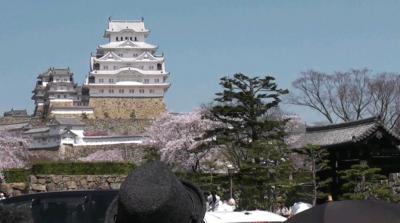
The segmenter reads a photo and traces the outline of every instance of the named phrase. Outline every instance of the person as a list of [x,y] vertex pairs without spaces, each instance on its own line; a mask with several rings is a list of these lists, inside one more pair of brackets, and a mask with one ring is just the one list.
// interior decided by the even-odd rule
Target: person
[[139,167],[131,173],[130,173],[122,184],[117,196],[108,207],[106,212],[105,223],[128,223],[132,222],[139,223],[156,223],[160,222],[167,223],[202,223],[206,212],[206,204],[203,192],[190,182],[179,180],[169,169],[166,165],[159,161],[153,161]]
[[0,201],[6,199],[6,198],[4,194],[5,193],[0,192]]
[[220,197],[217,195],[215,191],[213,191],[210,193],[212,194],[207,197],[208,209],[207,211],[217,211],[219,206],[220,201]]

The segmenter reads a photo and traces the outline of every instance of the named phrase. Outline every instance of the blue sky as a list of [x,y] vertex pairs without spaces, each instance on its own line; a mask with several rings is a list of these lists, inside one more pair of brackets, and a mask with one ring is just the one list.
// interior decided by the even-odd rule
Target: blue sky
[[[268,0],[218,0],[118,1],[86,1],[82,0],[70,1],[39,0],[13,1],[0,1],[0,84],[0,112],[13,108],[26,108],[32,111],[34,102],[30,99],[36,76],[50,66],[71,68],[78,83],[82,82],[89,69],[89,54],[95,51],[96,46],[105,42],[102,36],[109,16],[115,19],[138,19],[143,16],[147,27],[152,31],[148,42],[160,45],[159,52],[165,52],[167,69],[171,74],[171,87],[166,97],[168,109],[175,112],[189,111],[203,103],[210,102],[219,89],[218,80],[222,76],[240,72],[251,75],[261,75],[270,74],[276,77],[278,84],[283,88],[291,88],[291,83],[302,70],[315,69],[328,72],[336,70],[367,67],[375,71],[400,71],[400,1],[394,0],[379,1],[359,0],[316,1]],[[285,106],[288,111],[298,113],[309,122],[316,121],[322,118],[315,113],[294,106]]]

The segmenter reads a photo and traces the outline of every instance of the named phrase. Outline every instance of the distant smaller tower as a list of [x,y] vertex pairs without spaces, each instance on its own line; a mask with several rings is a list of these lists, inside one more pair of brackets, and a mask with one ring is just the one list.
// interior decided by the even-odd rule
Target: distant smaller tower
[[55,108],[73,107],[74,106],[81,105],[81,101],[82,89],[74,84],[73,75],[69,68],[49,68],[48,70],[38,76],[35,88],[33,91],[32,101],[33,99],[35,102],[35,107],[34,116],[40,117],[49,115],[52,109]]

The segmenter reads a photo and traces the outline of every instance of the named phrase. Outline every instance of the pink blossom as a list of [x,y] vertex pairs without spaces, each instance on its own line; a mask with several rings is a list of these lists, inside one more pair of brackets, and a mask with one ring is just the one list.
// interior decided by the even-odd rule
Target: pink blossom
[[9,132],[4,131],[0,131],[0,171],[4,169],[16,168],[20,168],[25,167],[28,163],[28,151],[26,146],[27,144],[27,139],[17,134],[13,134]]
[[199,168],[197,166],[199,161],[205,154],[209,150],[197,150],[203,141],[197,140],[204,134],[206,130],[211,130],[216,126],[215,122],[206,119],[202,119],[202,116],[206,110],[196,110],[192,112],[175,114],[169,113],[164,114],[161,118],[154,122],[148,132],[151,139],[149,143],[159,150],[163,161],[175,166],[187,169],[192,168]]

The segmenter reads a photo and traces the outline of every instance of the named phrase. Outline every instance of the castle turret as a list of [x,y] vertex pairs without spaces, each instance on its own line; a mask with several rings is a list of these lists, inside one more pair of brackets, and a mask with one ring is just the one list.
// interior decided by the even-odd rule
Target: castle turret
[[69,68],[64,68],[60,69],[56,68],[49,68],[48,70],[38,76],[37,81],[33,94],[32,98],[35,102],[35,109],[34,116],[44,116],[49,115],[54,108],[68,108],[72,107],[76,105],[80,105],[81,101],[81,88],[79,88],[74,84],[73,75]]
[[158,117],[161,113],[165,111],[164,96],[170,85],[168,78],[169,74],[165,69],[164,57],[160,55],[156,55],[157,46],[147,43],[146,40],[149,34],[149,30],[145,26],[143,20],[135,21],[131,21],[109,20],[108,26],[104,33],[104,37],[108,39],[108,43],[97,46],[97,52],[91,56],[90,71],[85,83],[84,87],[89,90],[89,106],[94,108],[96,118],[130,118],[133,116],[140,119],[152,119]]

